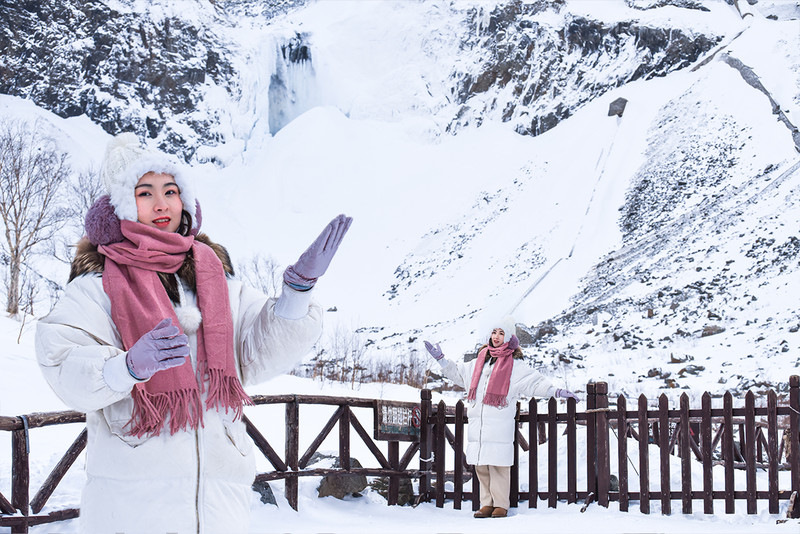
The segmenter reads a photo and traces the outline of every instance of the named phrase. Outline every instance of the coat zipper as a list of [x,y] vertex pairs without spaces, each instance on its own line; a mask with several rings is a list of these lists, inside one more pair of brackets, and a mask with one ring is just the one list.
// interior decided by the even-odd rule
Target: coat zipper
[[[485,396],[488,389],[488,383],[489,375],[491,375],[491,368],[489,368],[488,374],[482,388],[480,398],[476,394],[476,402],[480,402],[480,415],[479,432],[478,451],[476,465],[484,465],[480,463],[481,457],[483,440],[484,420],[484,414],[485,406],[482,400]],[[483,370],[488,369],[485,364],[481,374],[483,375]]]

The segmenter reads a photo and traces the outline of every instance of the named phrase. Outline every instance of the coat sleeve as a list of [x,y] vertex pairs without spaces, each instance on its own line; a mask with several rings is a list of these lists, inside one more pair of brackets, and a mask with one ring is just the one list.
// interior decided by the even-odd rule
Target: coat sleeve
[[513,378],[514,397],[524,396],[533,397],[550,398],[555,392],[555,388],[547,377],[522,362],[515,362],[515,375]]
[[102,278],[88,273],[77,278],[67,285],[64,295],[49,314],[37,323],[35,338],[35,345],[37,360],[46,380],[57,396],[70,408],[85,412],[101,409],[127,397],[136,381],[128,374],[125,365],[126,352],[122,348],[122,342],[110,315],[110,303],[102,287]]
[[443,375],[458,385],[466,390],[471,379],[471,373],[472,365],[464,363],[457,363],[443,357],[439,362],[441,366]]
[[266,297],[261,293],[238,282],[232,282],[230,292],[238,298],[238,306],[232,306],[234,317],[235,341],[243,383],[247,386],[257,384],[293,369],[310,351],[321,335],[323,311],[318,304],[310,300],[309,292],[298,292],[284,284],[282,295],[278,299]]

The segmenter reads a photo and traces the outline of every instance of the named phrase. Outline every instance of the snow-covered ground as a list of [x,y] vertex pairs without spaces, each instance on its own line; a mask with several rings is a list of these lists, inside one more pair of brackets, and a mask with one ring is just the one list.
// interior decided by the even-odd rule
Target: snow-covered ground
[[[469,503],[464,503],[461,510],[455,510],[451,501],[441,510],[431,503],[423,503],[416,507],[388,507],[383,497],[369,488],[362,497],[337,500],[331,496],[320,500],[316,495],[319,478],[300,478],[299,511],[291,510],[284,496],[282,482],[271,483],[278,505],[263,505],[254,492],[252,510],[252,533],[290,532],[295,533],[371,533],[377,531],[400,532],[410,528],[419,533],[459,532],[474,533],[494,531],[498,524],[472,519]],[[764,500],[760,502],[758,515],[746,515],[744,501],[737,501],[736,514],[724,515],[721,501],[716,503],[717,515],[707,516],[698,511],[691,515],[679,514],[679,501],[673,502],[673,515],[661,516],[659,502],[652,502],[650,515],[641,514],[635,501],[627,513],[619,512],[615,502],[606,510],[593,504],[581,513],[582,503],[570,505],[561,502],[554,511],[541,501],[537,510],[531,510],[524,501],[501,526],[507,532],[529,532],[531,520],[536,521],[537,532],[582,532],[703,533],[796,532],[799,521],[778,522],[785,518],[787,503],[783,501],[779,515],[768,514]],[[0,335],[7,349],[0,357],[0,365],[4,371],[0,376],[0,414],[11,415],[67,409],[53,394],[39,373],[33,352],[34,323],[21,324],[12,319],[0,319]],[[416,401],[420,391],[410,387],[390,384],[361,384],[352,389],[347,385],[322,383],[290,376],[282,376],[250,390],[250,394],[306,394]],[[31,430],[31,488],[37,489],[80,430],[81,424]],[[77,506],[84,478],[82,455],[59,486],[43,512]],[[284,439],[283,418],[282,405],[249,407],[248,415],[278,451]],[[305,449],[331,414],[333,408],[303,405],[301,409],[301,450]],[[10,434],[0,437],[0,492],[10,496]],[[351,440],[352,454],[366,467],[377,467],[366,447],[355,437]],[[32,532],[77,532],[77,520],[33,528]],[[680,462],[674,456],[671,471],[673,488],[680,488]],[[336,437],[331,436],[320,447],[321,452],[337,455]],[[366,429],[372,426],[370,410],[354,409]],[[457,392],[444,395],[435,394],[434,402],[443,399],[451,405],[459,399]],[[524,456],[520,471],[523,491],[527,486],[527,465]],[[540,473],[545,473],[547,444],[540,449]],[[693,470],[693,487],[702,487],[699,464]],[[650,466],[658,466],[659,450],[651,446]],[[723,477],[719,466],[715,471],[715,489],[722,489]],[[635,468],[629,468],[631,489],[638,488]],[[758,490],[766,490],[766,475],[759,472]],[[272,470],[263,458],[259,460],[259,470]],[[743,487],[744,472],[737,472],[737,487]],[[558,455],[565,458],[565,444],[561,439]],[[567,486],[562,472],[558,481],[562,490]],[[617,472],[616,456],[612,454],[612,472]],[[579,488],[586,484],[579,470]],[[636,450],[636,442],[630,442],[628,450]],[[782,472],[782,488],[789,473]],[[650,480],[652,489],[658,483],[657,477]],[[578,458],[578,466],[586,465],[584,458]],[[611,446],[615,451],[615,437],[612,433]],[[701,509],[701,502],[695,502],[695,510]]]
[[[421,534],[505,532],[518,533],[530,532],[534,523],[536,532],[549,533],[593,532],[604,533],[634,532],[639,533],[796,533],[800,520],[777,523],[785,518],[787,503],[783,501],[779,515],[768,514],[765,501],[760,501],[758,515],[747,515],[744,501],[736,501],[736,514],[724,515],[724,503],[715,503],[716,515],[709,516],[702,514],[702,501],[695,501],[692,515],[680,514],[680,501],[673,501],[673,514],[668,516],[661,515],[659,502],[651,502],[651,515],[640,514],[637,502],[631,503],[630,512],[620,512],[617,504],[612,502],[607,510],[593,503],[582,513],[583,503],[569,505],[560,501],[556,509],[548,509],[546,501],[539,501],[539,509],[530,509],[525,501],[503,521],[473,519],[470,503],[462,503],[462,510],[455,510],[449,500],[441,510],[432,503],[422,503],[415,507],[388,506],[381,495],[369,488],[360,496],[338,500],[333,497],[317,498],[318,477],[300,477],[298,511],[292,510],[285,498],[282,482],[270,482],[278,506],[262,504],[257,493],[253,493],[251,533],[332,533],[417,532]],[[33,323],[22,326],[16,321],[3,318],[0,322],[0,336],[6,349],[0,356],[0,415],[15,415],[67,409],[53,394],[39,372],[33,353]],[[306,394],[416,401],[420,391],[406,386],[383,384],[362,384],[353,389],[346,385],[322,383],[290,376],[282,376],[250,390],[249,394]],[[35,492],[83,426],[78,424],[31,429],[31,488]],[[50,499],[42,513],[79,505],[80,491],[85,479],[82,454]],[[267,405],[248,408],[248,415],[276,449],[282,451],[284,433],[282,405]],[[333,407],[301,405],[301,450],[305,450],[332,413]],[[0,433],[0,492],[10,498],[10,433]],[[352,455],[366,467],[377,467],[377,463],[355,433],[351,439]],[[72,520],[31,528],[34,533],[76,533],[78,520]],[[338,448],[335,432],[319,448],[320,452],[337,455]],[[673,456],[671,469],[673,489],[680,488],[680,459]],[[368,429],[372,427],[371,410],[355,408],[354,413]],[[452,405],[459,399],[458,393],[434,394],[434,403],[442,399]],[[547,443],[540,448],[540,476],[546,476],[547,447]],[[527,464],[524,458],[520,468],[522,490],[527,489]],[[693,470],[693,487],[702,488],[701,471],[698,464]],[[631,489],[638,488],[636,468],[629,469]],[[652,445],[650,465],[658,466],[659,450]],[[723,474],[715,470],[715,489],[722,489]],[[758,490],[766,490],[766,474],[759,473]],[[265,459],[259,458],[260,471],[272,470]],[[558,455],[563,459],[567,453],[561,438]],[[566,488],[565,474],[560,473],[559,484],[563,492]],[[579,488],[585,487],[585,478],[579,467]],[[655,490],[660,481],[651,477],[651,487]],[[612,454],[612,472],[616,472],[616,455]],[[611,434],[612,451],[616,449],[615,437]],[[578,466],[585,465],[585,458],[578,458]],[[636,442],[631,442],[628,450],[636,450]],[[744,472],[736,472],[738,478],[744,478]],[[385,444],[378,442],[386,455]],[[547,483],[541,478],[540,488]],[[744,487],[740,479],[736,486]]]

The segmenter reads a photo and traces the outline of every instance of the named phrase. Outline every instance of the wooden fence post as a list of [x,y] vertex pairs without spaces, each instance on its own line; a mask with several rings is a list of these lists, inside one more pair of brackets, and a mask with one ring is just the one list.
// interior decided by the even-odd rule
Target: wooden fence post
[[792,514],[792,518],[800,518],[800,481],[800,376],[793,374],[790,378],[790,396],[789,394],[791,412],[790,417],[790,431],[791,481],[792,492],[795,494],[795,502]]
[[780,460],[778,457],[778,439],[777,416],[777,396],[774,390],[769,390],[767,395],[768,413],[768,467],[768,505],[770,514],[779,514],[778,486],[778,467]]
[[295,395],[294,399],[286,403],[286,409],[285,422],[286,430],[285,443],[286,465],[289,472],[285,480],[285,492],[287,500],[290,506],[296,511],[298,510],[298,478],[297,474],[298,468],[299,444],[299,403]]
[[733,410],[731,393],[728,391],[724,394],[723,401],[723,411],[724,431],[722,439],[722,452],[724,463],[725,489],[725,510],[726,514],[735,514],[734,478],[734,465],[733,439],[734,429],[732,419]]
[[472,480],[472,510],[477,511],[480,507],[480,487],[478,477],[475,469],[475,465],[471,466]]
[[692,485],[691,468],[692,460],[690,447],[691,433],[691,427],[689,417],[689,399],[687,394],[683,393],[680,397],[680,440],[679,447],[681,458],[681,478],[682,514],[692,514]]
[[529,508],[537,508],[538,502],[538,449],[539,445],[538,434],[538,405],[535,398],[529,399],[529,422],[528,433],[529,449],[528,453],[529,467]]
[[552,508],[556,508],[558,495],[557,490],[557,477],[558,469],[557,446],[558,439],[557,436],[557,402],[555,398],[551,397],[548,402],[548,507]]
[[[397,475],[390,475],[388,478],[387,501],[387,505],[397,505],[399,498],[399,491],[400,477]],[[393,471],[398,471],[400,462],[399,457],[399,441],[388,441],[388,460],[390,467]]]
[[[29,456],[29,445],[27,428],[12,431],[12,481],[11,504],[23,516],[29,516],[29,485],[30,479]],[[14,534],[28,532],[28,525],[26,520],[20,525],[13,525],[11,531]]]
[[351,411],[349,406],[343,404],[343,410],[342,415],[339,421],[339,465],[341,469],[348,471],[351,469],[350,446],[350,425]]
[[702,397],[701,433],[702,449],[703,481],[704,514],[714,514],[713,486],[712,455],[713,448],[712,435],[712,421],[711,417],[712,409],[711,397],[709,392],[705,392]]
[[596,412],[592,411],[596,408],[596,383],[589,383],[587,386],[587,413],[586,417],[587,423],[586,431],[587,435],[586,445],[587,477],[587,503],[589,500],[589,495],[597,496],[597,473],[596,469],[597,465],[596,450],[597,443],[596,436]]
[[512,443],[513,458],[513,462],[510,467],[509,502],[510,507],[514,508],[518,507],[519,501],[519,449],[518,430],[520,422],[520,402],[517,400],[514,422],[514,427]]
[[608,407],[608,386],[606,382],[598,382],[596,392],[596,407],[598,410],[596,417],[597,429],[596,433],[597,443],[597,464],[598,478],[597,482],[598,490],[598,505],[608,508],[609,502],[610,476],[609,426]]
[[437,410],[436,425],[434,435],[434,470],[436,474],[436,507],[441,508],[444,506],[445,494],[445,481],[446,465],[445,446],[447,442],[446,433],[446,405],[442,399],[438,405]]
[[455,408],[455,426],[454,441],[455,445],[454,474],[454,509],[460,510],[463,498],[463,478],[465,461],[464,458],[464,430],[465,408],[463,401],[459,400]]
[[577,403],[575,398],[567,398],[567,460],[568,464],[567,469],[567,493],[567,503],[577,503],[577,430],[576,409]]
[[753,391],[748,391],[745,397],[745,439],[742,445],[742,450],[746,464],[745,468],[746,474],[747,514],[757,514],[756,487],[756,439],[755,416],[755,399]]
[[618,459],[619,503],[620,511],[628,512],[629,506],[628,481],[628,467],[627,436],[628,432],[627,413],[627,404],[626,399],[623,395],[619,395],[617,399],[617,405]]
[[649,466],[649,444],[650,434],[648,416],[648,406],[646,397],[642,393],[638,399],[638,417],[639,449],[640,507],[640,511],[645,514],[650,514]]
[[671,515],[671,496],[670,473],[670,439],[668,411],[668,399],[664,393],[659,398],[658,441],[660,452],[661,510],[663,515]]
[[420,460],[420,471],[424,472],[420,475],[419,484],[419,494],[421,501],[429,502],[430,498],[430,475],[426,474],[431,470],[432,462],[431,431],[429,419],[432,413],[432,393],[428,388],[421,390],[421,403],[420,452],[419,456]]

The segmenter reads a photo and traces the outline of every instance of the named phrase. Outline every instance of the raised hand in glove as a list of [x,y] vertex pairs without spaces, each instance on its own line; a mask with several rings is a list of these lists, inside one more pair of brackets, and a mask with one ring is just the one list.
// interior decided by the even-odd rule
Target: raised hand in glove
[[300,257],[295,264],[288,267],[284,272],[284,281],[295,289],[306,290],[311,288],[316,283],[317,279],[325,273],[343,238],[352,223],[352,218],[341,214],[330,222],[316,239]]
[[444,355],[440,348],[439,344],[434,345],[427,341],[424,341],[425,346],[428,351],[432,357],[438,361],[442,359]]
[[580,400],[576,394],[566,389],[556,389],[554,397],[558,398],[562,398],[567,399],[572,398],[578,401]]
[[188,345],[188,338],[185,334],[181,334],[179,328],[172,324],[171,318],[166,318],[161,321],[150,331],[144,334],[129,350],[126,357],[127,366],[130,374],[138,380],[147,380],[159,371],[182,365],[190,354],[190,349]]

